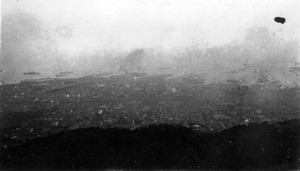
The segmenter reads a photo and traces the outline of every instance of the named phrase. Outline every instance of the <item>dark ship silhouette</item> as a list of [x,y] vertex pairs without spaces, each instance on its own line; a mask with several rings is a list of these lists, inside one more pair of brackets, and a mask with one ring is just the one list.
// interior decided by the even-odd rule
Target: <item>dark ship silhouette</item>
[[23,75],[40,75],[40,73],[38,72],[24,72]]

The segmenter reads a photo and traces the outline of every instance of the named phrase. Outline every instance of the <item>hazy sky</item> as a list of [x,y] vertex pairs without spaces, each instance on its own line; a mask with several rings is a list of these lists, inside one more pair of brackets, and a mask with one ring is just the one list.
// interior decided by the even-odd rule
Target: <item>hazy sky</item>
[[[285,39],[299,39],[300,17],[300,4],[298,0],[193,0],[47,0],[2,0],[2,15],[15,10],[20,10],[34,14],[37,18],[54,28],[58,26],[68,26],[73,28],[73,36],[70,40],[59,41],[60,47],[71,53],[77,53],[84,50],[119,48],[125,50],[141,47],[157,47],[168,48],[176,46],[183,46],[191,44],[192,40],[196,40],[203,44],[220,45],[236,39],[242,39],[245,34],[245,29],[256,26],[267,26],[271,31],[275,31]],[[281,16],[286,18],[287,22],[282,25],[273,21],[275,16]]]

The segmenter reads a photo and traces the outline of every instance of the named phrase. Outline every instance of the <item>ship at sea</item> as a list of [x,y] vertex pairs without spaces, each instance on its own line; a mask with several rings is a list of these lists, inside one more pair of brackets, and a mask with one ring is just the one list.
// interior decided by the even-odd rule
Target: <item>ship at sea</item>
[[40,73],[38,72],[24,72],[23,75],[40,75]]

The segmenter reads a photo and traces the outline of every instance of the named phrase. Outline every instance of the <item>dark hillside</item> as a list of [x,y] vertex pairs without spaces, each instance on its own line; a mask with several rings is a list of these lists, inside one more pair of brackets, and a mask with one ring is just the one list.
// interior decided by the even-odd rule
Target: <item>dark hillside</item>
[[217,133],[203,133],[182,126],[160,125],[154,125],[133,130],[114,128],[105,129],[101,128],[93,128],[81,129],[70,131],[65,131],[46,137],[33,139],[26,143],[19,146],[1,150],[1,164],[2,168],[28,168],[45,169],[54,168],[67,169],[74,168],[109,169],[113,168],[120,169],[137,169],[141,168],[156,169],[259,169],[295,169],[300,167],[299,154],[300,120],[293,120],[280,123],[272,124],[267,123],[242,125]]

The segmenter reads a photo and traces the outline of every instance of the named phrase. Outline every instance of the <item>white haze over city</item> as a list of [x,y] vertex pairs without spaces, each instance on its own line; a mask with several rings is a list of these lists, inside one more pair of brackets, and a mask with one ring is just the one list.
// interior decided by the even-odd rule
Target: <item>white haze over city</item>
[[[299,53],[300,25],[300,2],[296,0],[251,0],[247,1],[235,0],[188,0],[184,1],[174,0],[88,0],[53,0],[49,1],[35,0],[2,0],[1,9],[1,82],[6,83],[16,83],[28,77],[23,75],[24,72],[40,72],[35,78],[52,78],[60,72],[69,71],[73,73],[67,77],[75,77],[104,72],[109,72],[117,74],[122,72],[121,67],[133,68],[148,74],[157,74],[161,72],[170,72],[176,75],[181,75],[193,73],[199,74],[204,73],[208,75],[208,82],[220,82],[230,79],[245,80],[252,84],[257,78],[256,69],[267,69],[269,80],[278,80],[287,86],[294,86],[300,83],[298,74],[293,72],[287,72],[288,68],[300,61]],[[228,71],[237,70],[247,64],[252,64],[260,67],[242,73],[228,75]],[[277,16],[286,18],[286,22],[282,24],[273,21]],[[157,68],[172,68],[172,71],[158,71]],[[140,51],[139,57],[130,57],[136,54]]]

